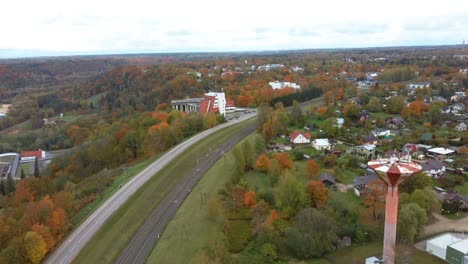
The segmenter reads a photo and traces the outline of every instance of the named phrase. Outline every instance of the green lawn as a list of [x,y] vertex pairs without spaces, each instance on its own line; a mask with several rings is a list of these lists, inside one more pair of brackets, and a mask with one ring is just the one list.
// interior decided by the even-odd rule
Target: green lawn
[[[313,259],[306,262],[302,261],[289,261],[290,264],[329,264],[334,263],[359,264],[365,263],[365,259],[368,257],[381,255],[382,247],[381,241],[357,245],[353,245],[352,247],[333,252],[320,259]],[[446,262],[417,249],[412,246],[397,246],[397,249],[395,263],[401,263],[418,264],[422,263],[427,264],[441,264]]]
[[254,121],[244,122],[244,123],[226,128],[201,141],[188,149],[159,173],[153,177],[128,200],[106,223],[87,244],[72,263],[111,263],[117,257],[119,253],[139,227],[163,199],[166,195],[188,171],[195,167],[197,161],[196,156],[202,156],[209,152],[210,147],[215,147],[230,137],[249,124]]
[[[204,247],[220,227],[223,223],[220,221],[215,221],[208,218],[208,208],[207,201],[216,196],[219,190],[223,188],[229,179],[229,174],[225,173],[234,165],[234,157],[231,150],[223,158],[219,160],[203,177],[191,193],[186,199],[163,233],[161,239],[153,250],[146,263],[189,263],[199,250]],[[245,140],[251,140],[255,137],[251,135]]]
[[463,184],[465,185],[458,186],[457,185],[454,189],[458,192],[463,196],[468,196],[468,181],[467,181]]
[[111,186],[105,190],[102,194],[102,199],[98,196],[95,200],[87,205],[79,211],[79,213],[74,216],[71,221],[74,226],[78,225],[83,221],[95,210],[111,196],[120,188],[119,186],[124,184],[133,177],[157,159],[161,155],[158,155],[149,159],[128,167],[125,173],[125,169],[124,172],[115,178],[115,179]]

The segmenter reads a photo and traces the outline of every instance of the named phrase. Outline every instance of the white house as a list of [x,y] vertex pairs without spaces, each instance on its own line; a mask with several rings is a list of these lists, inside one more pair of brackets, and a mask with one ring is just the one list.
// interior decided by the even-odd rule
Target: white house
[[461,241],[461,239],[456,237],[451,234],[446,234],[444,235],[443,235],[427,241],[426,246],[426,251],[433,255],[445,260],[446,259],[446,255],[447,247],[452,244],[457,243],[455,242]]
[[269,84],[274,90],[278,89],[282,89],[288,87],[296,89],[300,89],[300,85],[296,84],[297,83],[287,82],[282,82],[277,81],[273,82],[269,82]]
[[371,133],[376,137],[383,137],[390,136],[391,131],[389,130],[391,129],[381,128],[376,128],[378,129],[374,129]]
[[296,131],[290,134],[290,142],[294,144],[306,144],[310,143],[310,137],[311,139],[310,133],[306,132],[302,132]]
[[441,147],[435,147],[437,148],[428,149],[428,153],[427,156],[432,158],[439,159],[444,159],[448,157],[453,155],[455,151],[453,151],[453,150]]
[[343,126],[344,122],[344,118],[338,118],[336,119],[337,125],[337,127],[340,128]]
[[205,95],[210,96],[214,96],[215,98],[214,104],[213,107],[219,109],[219,113],[224,116],[226,115],[226,102],[225,93],[223,92],[224,93],[208,92],[210,93],[205,93]]
[[456,125],[458,126],[455,127],[455,131],[456,130],[460,132],[466,131],[468,126],[463,122],[462,122]]
[[320,150],[330,150],[331,148],[331,144],[330,144],[328,139],[326,138],[321,138],[313,140],[312,145],[315,149]]
[[417,83],[411,83],[407,86],[411,89],[421,89],[430,87],[430,82],[419,82]]

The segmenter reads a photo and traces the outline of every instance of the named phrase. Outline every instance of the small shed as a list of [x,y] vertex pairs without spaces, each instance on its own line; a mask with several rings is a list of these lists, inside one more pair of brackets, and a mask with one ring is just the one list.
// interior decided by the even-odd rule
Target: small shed
[[366,258],[366,262],[364,263],[368,264],[372,264],[381,263],[380,259],[376,258],[378,257],[373,256],[372,257]]
[[461,241],[461,239],[456,237],[451,234],[447,234],[443,235],[427,241],[426,246],[426,251],[433,255],[445,260],[446,258],[447,250],[447,246],[448,246],[456,242]]
[[330,186],[334,187],[336,183],[335,177],[329,173],[325,172],[324,172],[319,175],[318,180],[324,184],[325,186],[330,187]]
[[468,239],[464,239],[452,244],[447,247],[446,257],[446,261],[450,263],[451,264],[467,264],[464,260],[468,254]]

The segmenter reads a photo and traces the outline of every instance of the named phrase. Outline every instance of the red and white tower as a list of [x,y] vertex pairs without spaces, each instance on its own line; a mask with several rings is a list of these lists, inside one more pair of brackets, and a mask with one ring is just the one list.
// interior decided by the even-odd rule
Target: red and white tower
[[375,171],[380,178],[386,183],[387,187],[385,218],[384,240],[383,245],[383,255],[384,263],[390,264],[394,264],[395,252],[396,232],[398,209],[398,186],[415,173],[421,171],[421,166],[411,161],[410,154],[405,157],[401,158],[394,157],[369,161],[368,166]]

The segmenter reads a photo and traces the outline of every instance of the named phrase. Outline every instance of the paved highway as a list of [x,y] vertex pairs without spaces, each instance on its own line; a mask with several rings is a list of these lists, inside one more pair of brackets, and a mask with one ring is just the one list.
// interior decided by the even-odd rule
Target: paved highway
[[[74,230],[46,260],[44,263],[49,264],[64,264],[71,263],[78,253],[84,246],[101,227],[112,214],[133,194],[146,182],[174,159],[188,148],[203,138],[226,127],[239,123],[255,116],[257,112],[253,112],[242,116],[237,119],[202,132],[176,146],[142,171],[125,184],[98,208],[80,225]],[[174,188],[180,188],[188,190],[188,186],[194,185],[198,180],[193,179],[191,182],[185,182],[185,177],[182,181],[187,185],[180,186],[179,184]],[[166,212],[164,214],[166,219],[170,213]],[[169,195],[176,195],[173,198],[178,196],[171,191]],[[171,207],[171,210],[178,210]],[[152,215],[149,219],[154,218]]]
[[164,199],[146,220],[127,244],[118,257],[115,263],[122,264],[135,264],[144,263],[154,247],[163,231],[185,199],[200,179],[214,164],[221,157],[237,143],[248,135],[255,131],[257,124],[253,123],[240,131],[228,140],[223,143],[200,160],[200,163],[183,177],[179,182],[168,194]]

